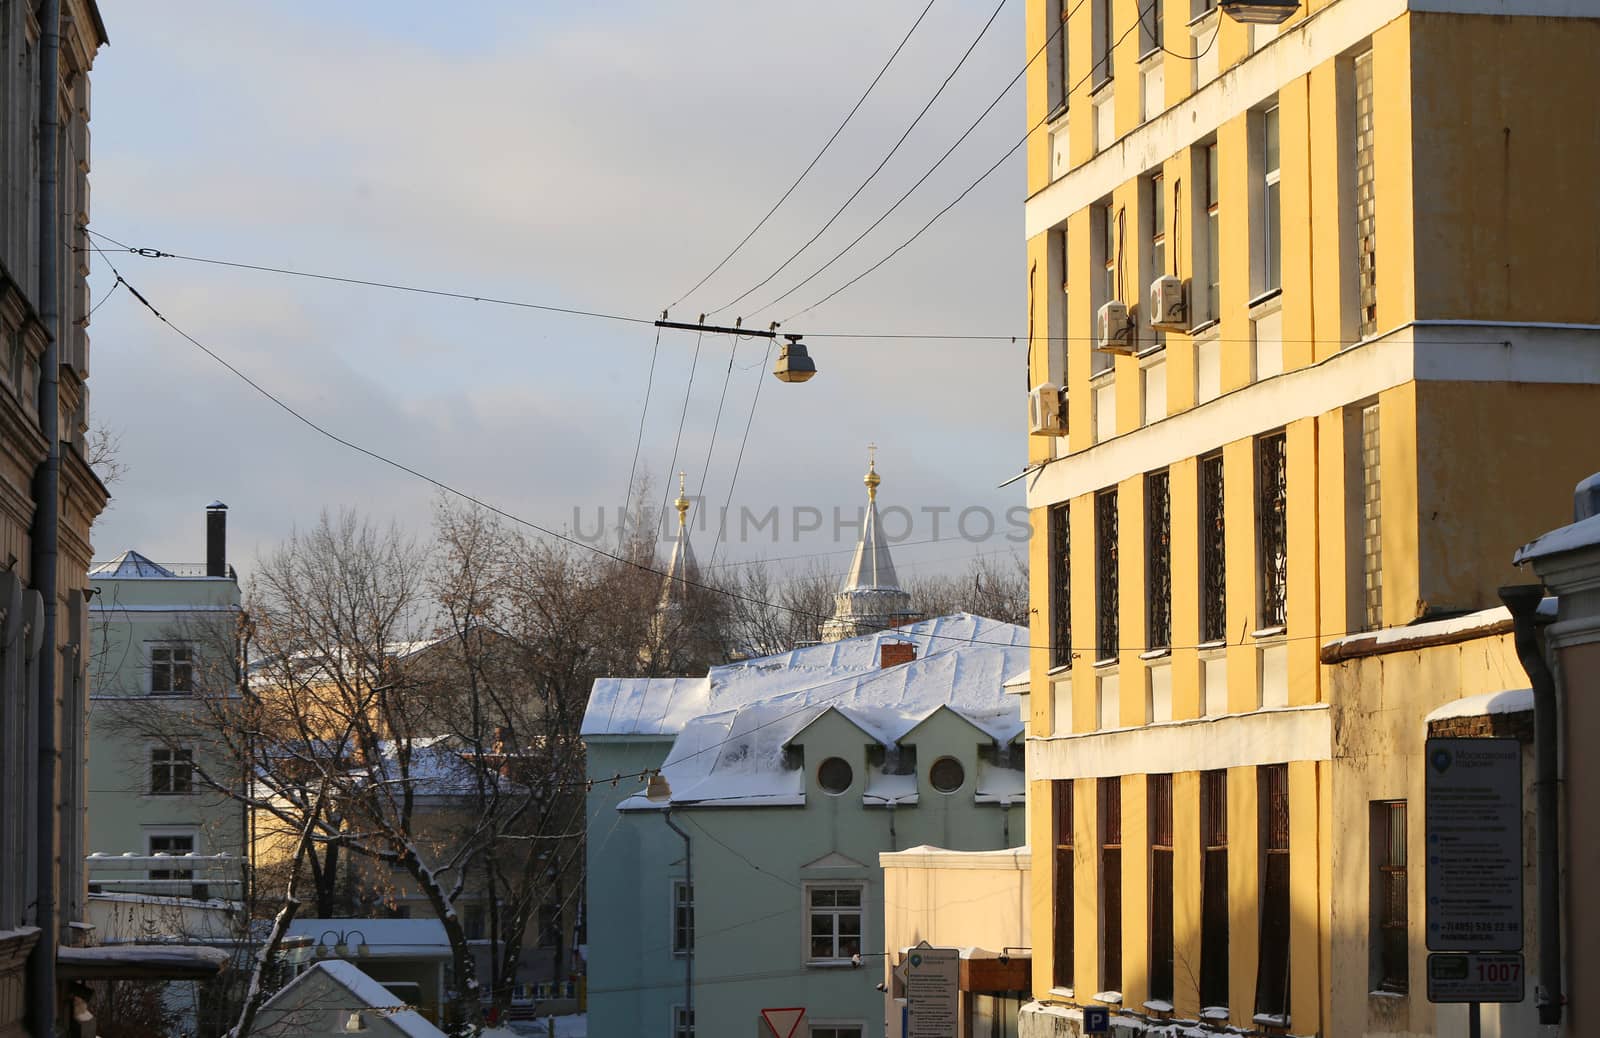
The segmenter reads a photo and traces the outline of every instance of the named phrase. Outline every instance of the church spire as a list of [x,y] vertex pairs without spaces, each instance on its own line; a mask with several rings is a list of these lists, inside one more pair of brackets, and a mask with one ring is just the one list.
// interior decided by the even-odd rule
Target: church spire
[[896,626],[911,616],[910,596],[900,587],[887,541],[883,534],[876,502],[877,491],[883,481],[875,466],[876,444],[869,445],[869,466],[863,481],[868,493],[868,502],[860,539],[851,565],[840,591],[835,595],[835,609],[832,617],[822,625],[821,636],[824,641],[831,641]]
[[692,503],[686,494],[686,472],[679,471],[680,493],[674,504],[678,513],[679,523],[678,531],[668,563],[662,590],[662,606],[681,601],[686,597],[691,585],[697,583],[699,577],[697,565],[689,541],[688,514]]

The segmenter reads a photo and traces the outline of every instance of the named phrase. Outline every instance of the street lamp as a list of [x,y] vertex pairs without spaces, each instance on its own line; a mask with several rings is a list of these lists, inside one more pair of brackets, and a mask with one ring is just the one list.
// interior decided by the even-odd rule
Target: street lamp
[[776,378],[787,383],[803,383],[813,377],[817,371],[814,361],[810,358],[806,346],[800,342],[801,336],[796,334],[785,334],[786,343],[780,347],[780,355],[772,372]]
[[1221,10],[1235,20],[1242,23],[1275,25],[1283,22],[1293,15],[1299,8],[1299,0],[1221,0]]

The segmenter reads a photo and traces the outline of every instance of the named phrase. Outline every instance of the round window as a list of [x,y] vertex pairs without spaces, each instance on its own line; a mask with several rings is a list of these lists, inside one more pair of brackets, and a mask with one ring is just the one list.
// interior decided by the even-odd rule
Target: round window
[[947,756],[936,760],[929,771],[930,781],[934,789],[942,793],[951,793],[961,788],[965,778],[963,765],[955,758]]
[[818,783],[825,792],[835,795],[844,793],[849,787],[853,778],[853,772],[849,763],[841,757],[830,757],[822,762],[818,770]]

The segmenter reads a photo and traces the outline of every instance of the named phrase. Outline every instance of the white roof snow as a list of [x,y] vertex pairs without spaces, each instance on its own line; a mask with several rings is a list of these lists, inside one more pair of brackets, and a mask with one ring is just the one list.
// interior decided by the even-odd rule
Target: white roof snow
[[1531,689],[1515,689],[1488,693],[1461,698],[1441,705],[1427,715],[1424,722],[1431,722],[1458,718],[1499,715],[1529,712],[1534,711],[1534,697]]
[[[445,1034],[414,1009],[406,1008],[404,1002],[377,981],[350,963],[342,960],[332,959],[319,962],[282,989],[263,1005],[260,1021],[264,1032],[270,1032],[275,1004],[293,1005],[295,989],[314,983],[313,977],[325,977],[349,993],[353,1003],[348,1007],[353,1013],[364,1008],[378,1011],[375,1015],[409,1038],[445,1038]],[[314,1001],[307,1008],[319,1008]],[[342,1012],[347,1008],[342,1005],[338,1009]]]
[[87,575],[114,578],[171,578],[176,575],[167,568],[153,561],[134,550],[127,550],[105,562],[91,567]]
[[[785,765],[789,742],[831,708],[861,729],[864,737],[890,747],[940,708],[948,708],[994,740],[1009,742],[1022,731],[1014,705],[1007,700],[1002,683],[1027,663],[1028,629],[963,613],[888,632],[880,632],[822,646],[807,646],[782,655],[714,669],[708,677],[704,709],[684,720],[662,770],[673,791],[672,804],[738,805],[803,803],[804,775]],[[884,639],[918,643],[918,660],[880,670],[876,646]],[[875,780],[869,795],[879,803],[904,794]],[[623,803],[625,809],[657,808],[638,794]]]
[[1519,548],[1514,555],[1513,563],[1518,565],[1560,554],[1600,545],[1600,515],[1594,515],[1548,532]]

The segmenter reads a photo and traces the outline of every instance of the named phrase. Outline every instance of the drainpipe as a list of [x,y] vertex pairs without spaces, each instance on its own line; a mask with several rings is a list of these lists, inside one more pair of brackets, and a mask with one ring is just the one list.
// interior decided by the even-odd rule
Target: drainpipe
[[1538,606],[1545,594],[1542,584],[1505,586],[1499,589],[1499,596],[1513,617],[1515,649],[1533,687],[1535,714],[1537,917],[1540,983],[1535,987],[1535,1000],[1541,1025],[1560,1024],[1563,1015],[1562,960],[1560,921],[1557,737],[1557,686],[1544,655],[1536,626]]
[[[689,834],[672,821],[669,807],[663,812],[663,817],[668,827],[683,839],[685,850],[685,877],[691,893],[691,905],[695,897],[692,864],[692,847]],[[692,1020],[694,1011],[693,992],[693,971],[694,949],[692,945],[685,952],[685,975],[684,984],[686,1012]]]
[[58,176],[60,15],[59,0],[42,0],[39,6],[40,36],[39,85],[39,268],[38,310],[47,335],[38,388],[39,423],[47,442],[47,454],[34,474],[35,509],[32,538],[31,580],[43,599],[42,658],[37,685],[37,831],[34,836],[37,861],[36,918],[41,934],[32,954],[34,961],[30,970],[33,1034],[54,1035],[56,1030],[56,954],[59,941],[57,836],[58,716],[56,705],[57,667],[61,660],[57,647],[58,502],[60,462],[58,396],[60,353]]

